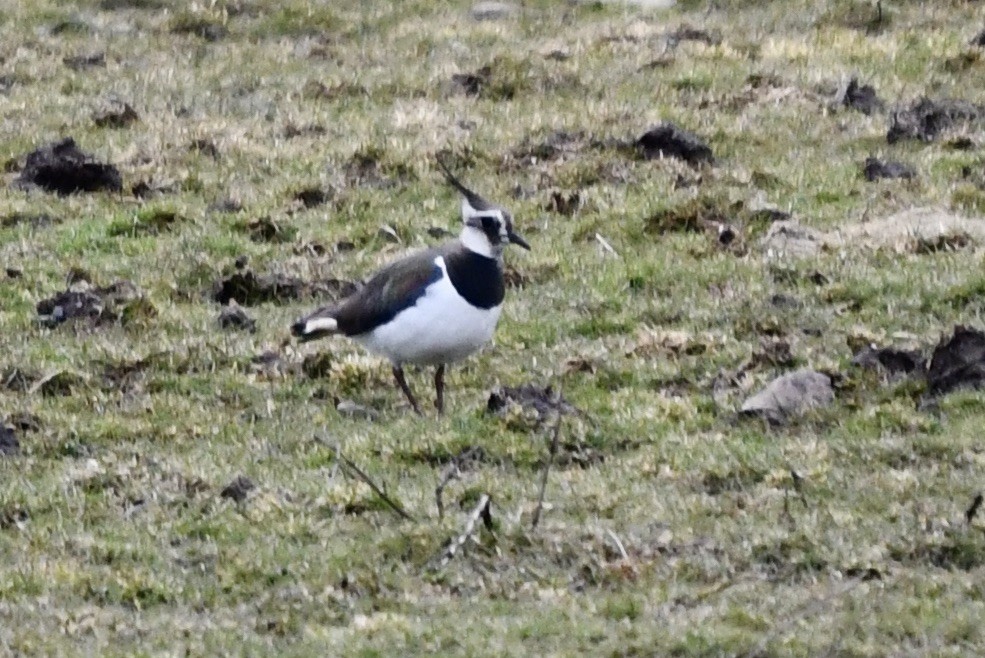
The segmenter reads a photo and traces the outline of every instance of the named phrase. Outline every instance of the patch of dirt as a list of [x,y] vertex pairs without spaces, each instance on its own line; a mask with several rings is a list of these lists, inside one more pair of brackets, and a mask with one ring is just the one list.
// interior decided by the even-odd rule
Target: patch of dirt
[[716,232],[721,225],[728,224],[732,215],[731,211],[723,201],[707,197],[697,197],[675,206],[658,211],[646,219],[646,228],[649,233],[663,234],[675,232],[698,232],[712,230]]
[[693,166],[704,164],[714,164],[714,159],[712,150],[700,137],[669,122],[664,122],[652,128],[635,141],[639,152],[644,159],[661,159],[667,157],[681,159]]
[[220,327],[224,329],[241,330],[251,333],[256,333],[256,320],[248,315],[244,309],[236,304],[231,302],[230,304],[222,309],[217,320]]
[[302,363],[301,370],[308,378],[315,379],[326,377],[330,375],[334,359],[331,353],[326,351],[306,355]]
[[327,129],[323,126],[319,124],[305,124],[299,125],[292,123],[287,123],[283,130],[283,136],[287,139],[292,139],[300,137],[317,137],[327,134]]
[[107,108],[94,113],[92,118],[95,126],[102,128],[123,128],[131,125],[140,120],[140,116],[133,108],[130,104],[120,101],[115,101]]
[[371,148],[361,150],[353,154],[343,167],[342,172],[346,185],[382,189],[387,189],[398,185],[400,181],[409,177],[410,171],[403,165],[393,166],[384,164],[384,153],[378,149]]
[[905,139],[917,139],[927,142],[933,141],[944,132],[974,124],[980,124],[985,118],[985,107],[963,100],[945,99],[935,100],[924,97],[917,100],[909,108],[897,109],[892,113],[890,126],[887,133],[887,142],[892,144]]
[[42,424],[40,418],[33,414],[22,412],[9,415],[4,419],[4,424],[13,427],[15,430],[23,432],[40,432],[42,428]]
[[701,489],[710,495],[719,495],[727,492],[744,491],[753,487],[764,481],[767,473],[745,466],[741,466],[727,471],[712,471],[705,473],[701,480]]
[[292,241],[297,235],[297,231],[294,227],[286,226],[279,222],[274,221],[268,216],[264,216],[248,222],[239,226],[239,228],[248,234],[251,241],[258,243],[284,243]]
[[491,80],[492,76],[492,70],[490,66],[486,65],[472,73],[461,73],[453,74],[451,78],[451,84],[453,89],[466,95],[473,96],[477,96],[483,88],[487,86]]
[[186,217],[182,216],[173,209],[161,208],[150,208],[139,212],[130,220],[123,219],[112,224],[108,229],[108,235],[115,237],[138,237],[148,235],[158,235],[169,232],[179,225],[188,221]]
[[867,181],[872,182],[882,179],[914,179],[917,175],[916,170],[910,165],[896,161],[882,161],[872,155],[865,160],[863,167],[863,175]]
[[132,184],[130,188],[131,195],[139,199],[148,199],[159,195],[173,193],[177,190],[177,184],[170,182],[156,182],[150,179],[138,181]]
[[118,320],[126,311],[128,305],[143,298],[141,291],[131,281],[121,280],[104,287],[93,287],[85,280],[77,282],[78,286],[39,301],[36,306],[40,324],[51,329],[70,320],[85,320],[95,326]]
[[883,110],[884,106],[883,100],[879,99],[873,86],[860,83],[854,75],[848,81],[846,85],[838,91],[835,101],[838,105],[854,109],[867,115],[871,115]]
[[228,35],[228,29],[222,24],[203,17],[184,14],[176,17],[173,22],[170,31],[173,34],[186,35],[192,35],[200,38],[208,42],[216,42]]
[[35,228],[39,228],[62,222],[62,219],[45,213],[13,212],[0,217],[0,227],[7,228],[25,224]]
[[302,204],[304,208],[313,208],[324,204],[333,199],[335,195],[331,189],[327,191],[317,187],[310,187],[299,190],[294,196],[294,199]]
[[68,137],[40,148],[28,154],[23,168],[16,182],[17,186],[26,187],[34,186],[62,195],[66,195],[78,192],[95,192],[103,190],[117,192],[122,191],[122,178],[117,168],[113,165],[94,161],[92,156],[80,150],[72,138]]
[[566,194],[560,191],[553,191],[548,202],[544,207],[545,211],[553,212],[568,217],[572,216],[583,207],[584,202],[579,192],[575,191]]
[[39,374],[32,371],[27,371],[19,367],[9,367],[0,374],[0,387],[9,391],[20,392],[24,392],[30,389],[32,382],[39,378]]
[[935,396],[946,394],[955,390],[971,388],[978,389],[985,385],[985,333],[977,329],[957,325],[950,337],[943,337],[934,350],[927,373],[928,395]]
[[[526,135],[520,144],[511,151],[510,158],[521,163],[529,165],[535,162],[550,162],[569,159],[589,148],[602,149],[607,148],[610,144],[591,138],[582,131],[555,130],[542,138]],[[626,144],[621,142],[613,142],[610,146],[617,146],[623,148],[628,148]]]
[[237,213],[242,211],[244,207],[240,201],[231,198],[227,198],[211,203],[208,209],[210,212],[225,213]]
[[712,339],[692,334],[684,331],[663,329],[644,326],[638,330],[635,344],[627,353],[627,355],[650,357],[655,356],[667,356],[671,357],[690,356],[696,356],[706,353],[712,344]]
[[834,392],[830,376],[813,370],[801,370],[783,375],[769,383],[766,387],[749,398],[742,404],[740,411],[743,415],[763,417],[772,424],[777,425],[784,424],[793,417],[800,415],[811,409],[829,406],[834,400]]
[[892,375],[908,374],[921,371],[925,368],[925,360],[920,352],[913,350],[905,350],[888,347],[877,347],[873,345],[866,345],[853,356],[852,365],[866,369],[877,369]]
[[566,415],[582,413],[562,397],[558,396],[551,386],[542,387],[531,384],[525,384],[518,387],[502,387],[492,392],[487,401],[486,412],[495,415],[507,415],[511,409],[518,409],[535,413],[538,423],[542,423],[556,413],[566,414]]
[[672,47],[676,47],[680,43],[686,41],[690,41],[703,43],[709,46],[714,46],[718,45],[722,42],[722,38],[720,34],[716,32],[711,32],[688,25],[683,25],[666,35],[668,42]]
[[250,492],[256,488],[256,484],[248,477],[240,475],[224,487],[220,493],[220,497],[231,499],[237,503],[241,503],[246,500]]
[[44,397],[66,396],[75,394],[77,389],[85,385],[86,381],[81,375],[65,370],[50,373],[41,377],[41,378],[34,382],[28,392],[31,393],[40,392]]
[[170,368],[171,363],[170,354],[166,352],[158,352],[139,359],[108,360],[101,363],[101,378],[104,386],[107,390],[126,391],[130,392],[140,388],[147,370],[154,367]]
[[199,138],[192,141],[188,146],[189,152],[202,154],[214,160],[218,161],[220,158],[220,153],[216,144],[213,140],[204,138]]
[[65,66],[75,71],[81,71],[93,68],[104,68],[106,65],[105,53],[100,52],[88,54],[64,57],[62,61]]
[[333,278],[311,281],[306,281],[298,277],[277,273],[260,274],[245,268],[215,282],[212,292],[212,298],[221,304],[228,304],[232,299],[245,306],[252,306],[267,302],[279,303],[316,298],[330,300],[342,299],[356,291],[357,287],[353,282]]
[[874,249],[888,249],[901,253],[931,253],[985,242],[985,219],[964,217],[940,208],[912,208],[881,219],[858,223],[852,223],[826,233],[811,228],[794,221],[775,222],[760,242],[762,247],[776,255],[797,256],[811,256],[825,250],[865,248]]
[[982,541],[982,533],[966,532],[962,529],[948,532],[940,539],[930,538],[918,539],[914,545],[893,547],[889,554],[892,559],[905,564],[929,565],[950,570],[973,571],[985,564],[985,546]]
[[957,242],[985,242],[985,219],[963,217],[942,209],[928,208],[914,208],[903,211],[880,220],[851,224],[826,234],[823,239],[828,245],[837,247],[860,246],[875,248],[887,248],[902,252],[917,253],[931,251],[928,247],[953,238]]
[[317,100],[333,101],[346,98],[363,97],[369,95],[369,91],[364,86],[345,82],[329,86],[317,80],[309,80],[304,86],[302,90],[302,94],[306,99]]

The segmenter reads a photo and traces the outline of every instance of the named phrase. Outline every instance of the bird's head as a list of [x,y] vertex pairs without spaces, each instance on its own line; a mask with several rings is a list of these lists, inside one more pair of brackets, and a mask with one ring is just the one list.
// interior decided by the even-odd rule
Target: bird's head
[[506,245],[515,244],[529,251],[530,245],[514,230],[512,214],[503,207],[491,203],[465,186],[439,161],[440,166],[447,181],[461,193],[463,197],[461,208],[462,218],[464,225],[460,236],[463,244],[472,251],[491,258],[499,258]]

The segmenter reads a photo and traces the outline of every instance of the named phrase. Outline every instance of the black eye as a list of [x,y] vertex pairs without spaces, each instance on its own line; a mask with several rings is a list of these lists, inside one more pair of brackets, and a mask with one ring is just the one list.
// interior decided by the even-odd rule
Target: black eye
[[495,218],[490,216],[482,216],[481,219],[483,230],[489,231],[498,229]]

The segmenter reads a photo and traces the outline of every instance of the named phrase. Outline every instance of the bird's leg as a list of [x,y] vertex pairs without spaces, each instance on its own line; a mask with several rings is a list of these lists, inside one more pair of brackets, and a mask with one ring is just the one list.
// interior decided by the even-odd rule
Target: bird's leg
[[444,383],[445,365],[443,363],[437,367],[434,378],[434,381],[436,393],[435,406],[439,414],[443,414],[444,410]]
[[417,415],[422,415],[422,414],[417,401],[410,389],[405,379],[404,372],[401,366],[393,366],[393,373],[398,384],[410,403],[411,406]]

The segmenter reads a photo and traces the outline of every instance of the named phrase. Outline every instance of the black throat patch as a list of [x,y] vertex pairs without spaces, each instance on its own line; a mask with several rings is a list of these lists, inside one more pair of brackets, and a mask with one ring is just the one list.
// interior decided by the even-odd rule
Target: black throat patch
[[484,309],[489,309],[500,305],[504,299],[505,287],[501,262],[494,258],[489,258],[463,248],[445,254],[444,259],[449,278],[455,289],[470,305]]

